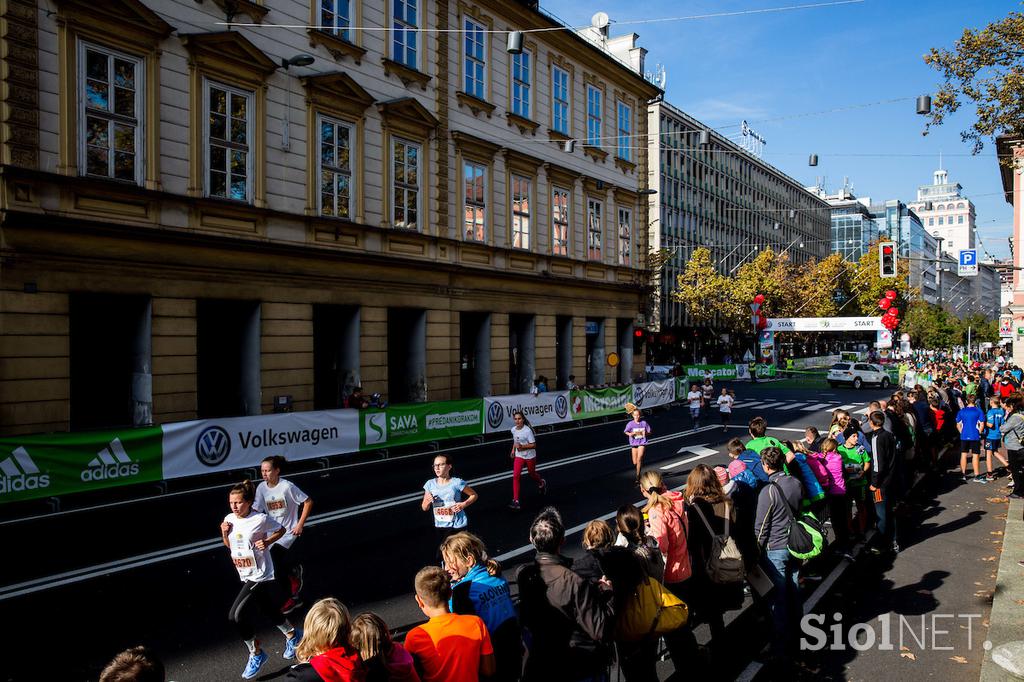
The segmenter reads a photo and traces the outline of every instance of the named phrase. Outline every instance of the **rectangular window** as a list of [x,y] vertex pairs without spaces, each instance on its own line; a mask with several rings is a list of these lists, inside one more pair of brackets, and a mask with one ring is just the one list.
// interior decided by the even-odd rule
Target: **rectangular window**
[[601,141],[602,131],[602,92],[597,87],[587,85],[587,130],[586,145],[599,146]]
[[531,219],[531,208],[530,204],[532,179],[517,175],[512,175],[512,216],[513,248],[530,249]]
[[569,91],[569,73],[555,65],[552,69],[552,129],[564,135],[569,135],[570,98]]
[[570,218],[570,192],[566,189],[555,187],[552,192],[552,255],[568,256],[568,241]]
[[81,174],[110,178],[138,184],[142,183],[142,134],[140,116],[143,106],[142,60],[110,50],[82,43],[79,49],[78,104],[79,138],[79,165]]
[[632,238],[632,219],[630,209],[618,208],[618,261],[620,265],[631,266]]
[[352,214],[352,162],[351,158],[352,138],[352,130],[351,125],[320,116],[319,125],[320,161],[319,165],[320,215],[350,219]]
[[524,118],[531,118],[531,57],[529,52],[523,51],[522,53],[512,56],[512,107],[513,113]]
[[943,225],[944,220],[942,216],[941,216],[939,217],[938,218],[938,225],[941,226]]
[[617,102],[617,156],[625,160],[631,160],[631,148],[632,144],[631,131],[631,120],[632,114],[631,107],[621,102]]
[[963,224],[964,222],[964,216],[960,215],[962,216],[958,216],[957,221],[958,224]]
[[486,40],[485,27],[466,17],[464,24],[464,54],[465,92],[480,99],[486,99],[485,78],[485,70],[486,64],[485,53]]
[[418,0],[393,0],[393,23],[392,27],[393,37],[392,46],[393,60],[414,69],[418,68],[417,34],[418,22]]
[[464,203],[464,239],[471,241],[486,241],[486,189],[485,184],[486,170],[484,166],[467,161],[463,163]]
[[392,142],[392,162],[393,192],[392,223],[395,227],[415,230],[419,229],[419,187],[421,150],[419,145],[396,137]]
[[205,130],[207,162],[207,174],[206,195],[248,202],[252,199],[252,176],[250,147],[251,135],[251,117],[253,93],[217,83],[206,82],[207,125]]
[[320,0],[320,29],[346,41],[350,40],[349,28],[351,27],[351,0]]
[[603,204],[599,201],[592,199],[588,199],[588,230],[587,235],[588,255],[588,259],[593,260],[602,260],[602,254]]
[[929,218],[929,226],[934,226],[934,218]]

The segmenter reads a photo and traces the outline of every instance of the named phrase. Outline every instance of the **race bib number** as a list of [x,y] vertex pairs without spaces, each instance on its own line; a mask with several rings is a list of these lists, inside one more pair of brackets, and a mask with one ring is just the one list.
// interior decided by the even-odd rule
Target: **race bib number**
[[447,524],[451,522],[455,514],[455,512],[450,507],[436,506],[433,509],[435,522],[442,524]]
[[277,499],[275,500],[268,500],[266,504],[268,515],[280,522],[286,515],[287,509],[287,505],[284,499]]
[[254,551],[251,549],[235,549],[232,554],[232,559],[237,571],[242,579],[246,579],[250,577],[255,573],[257,565]]

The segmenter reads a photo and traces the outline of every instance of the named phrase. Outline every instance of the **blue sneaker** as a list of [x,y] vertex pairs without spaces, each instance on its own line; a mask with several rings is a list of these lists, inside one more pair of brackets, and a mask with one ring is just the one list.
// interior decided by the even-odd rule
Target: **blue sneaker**
[[283,658],[289,660],[295,658],[296,650],[297,647],[302,638],[303,633],[301,628],[295,628],[293,636],[287,640],[285,649],[283,653]]
[[248,662],[242,674],[242,679],[251,679],[255,677],[268,658],[266,651],[261,649],[261,651],[257,654],[251,654],[248,660]]

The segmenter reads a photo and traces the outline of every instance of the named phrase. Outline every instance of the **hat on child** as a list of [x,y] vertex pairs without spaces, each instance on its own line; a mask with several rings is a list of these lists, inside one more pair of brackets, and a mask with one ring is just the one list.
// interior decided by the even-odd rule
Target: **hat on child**
[[729,463],[727,471],[730,478],[734,478],[739,474],[747,469],[746,464],[742,460],[734,459]]

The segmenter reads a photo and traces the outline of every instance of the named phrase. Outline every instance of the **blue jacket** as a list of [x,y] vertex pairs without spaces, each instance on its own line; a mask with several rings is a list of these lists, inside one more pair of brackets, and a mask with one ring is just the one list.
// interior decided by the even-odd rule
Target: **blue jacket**
[[803,453],[794,453],[794,466],[789,466],[790,473],[802,483],[804,488],[805,494],[802,500],[803,506],[807,506],[811,503],[815,502],[824,498],[825,493],[820,483],[807,462],[806,457]]
[[761,463],[760,457],[755,451],[747,449],[741,452],[737,458],[746,465],[746,470],[734,479],[749,486],[755,491],[768,482],[768,476],[765,472]]
[[480,616],[491,633],[495,632],[501,624],[511,618],[516,619],[516,613],[510,595],[508,583],[502,576],[491,576],[483,565],[475,564],[461,580],[452,585],[452,595],[449,605],[453,613],[467,613],[466,608],[470,605],[462,600],[468,599],[473,609],[468,614]]

